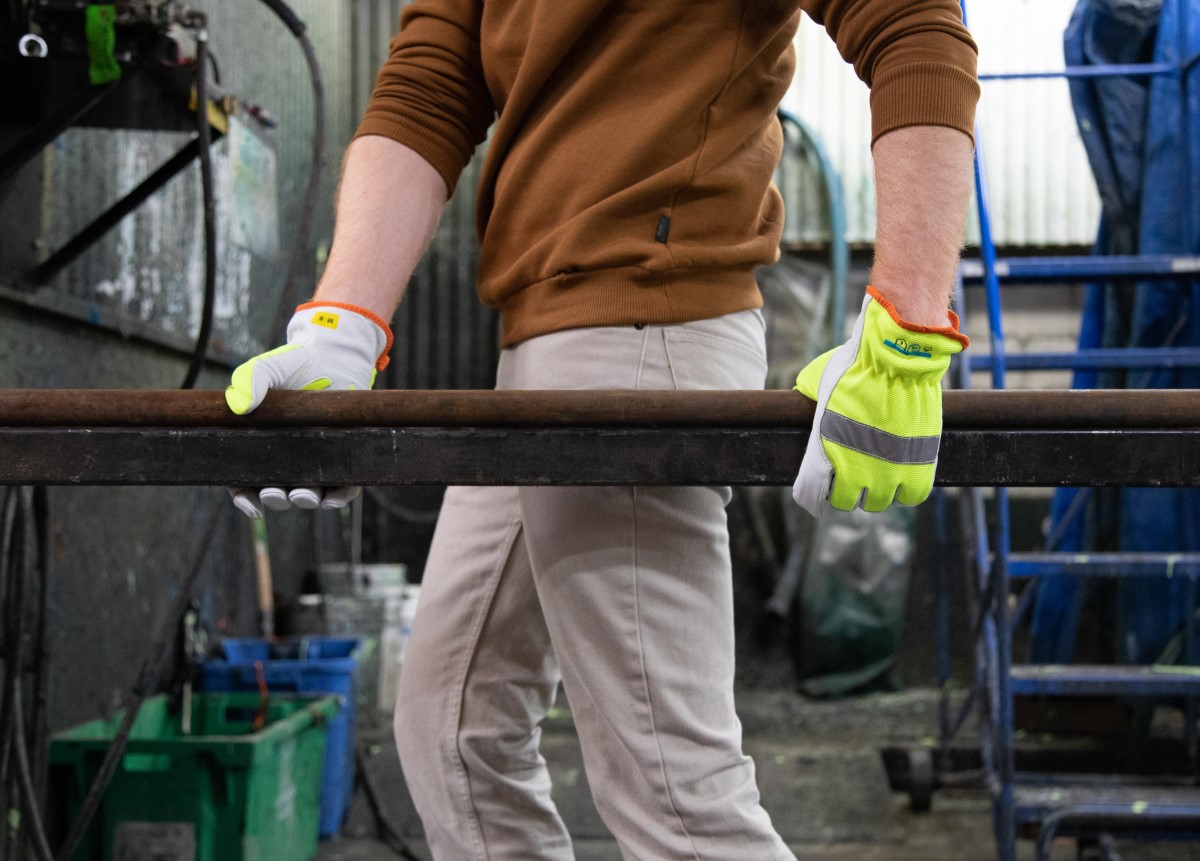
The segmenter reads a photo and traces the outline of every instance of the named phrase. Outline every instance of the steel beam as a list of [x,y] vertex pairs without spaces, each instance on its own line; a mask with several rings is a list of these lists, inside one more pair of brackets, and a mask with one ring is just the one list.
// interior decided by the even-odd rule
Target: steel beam
[[[241,419],[228,413],[219,393],[189,392],[16,390],[0,393],[0,483],[97,485],[512,484],[532,485],[691,484],[785,485],[794,480],[811,422],[812,403],[792,392],[469,392],[273,393],[259,411]],[[948,392],[938,483],[949,485],[1075,485],[1200,486],[1200,392],[1126,393],[1122,402],[1105,393]],[[1095,407],[1112,407],[1093,428]]]

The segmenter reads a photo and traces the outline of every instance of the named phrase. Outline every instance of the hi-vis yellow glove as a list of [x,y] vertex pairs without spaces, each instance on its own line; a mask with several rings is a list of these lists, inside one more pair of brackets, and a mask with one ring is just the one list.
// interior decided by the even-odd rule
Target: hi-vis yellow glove
[[[331,302],[313,302],[298,307],[287,329],[287,344],[250,359],[235,370],[225,394],[227,404],[235,414],[244,415],[258,407],[270,389],[307,390],[370,390],[378,372],[387,366],[392,334],[387,324],[372,312],[353,305]],[[251,518],[262,518],[264,506],[278,511],[290,507],[331,509],[343,507],[358,494],[358,488],[230,488],[235,507]]]
[[797,377],[796,390],[818,402],[813,427],[793,493],[794,500],[815,516],[820,516],[828,506],[847,511],[860,507],[869,512],[881,512],[894,502],[912,507],[924,501],[932,491],[942,428],[941,381],[952,357],[970,344],[958,330],[958,317],[949,311],[951,326],[943,328],[922,327],[904,321],[890,301],[870,286],[849,341],[811,362]]

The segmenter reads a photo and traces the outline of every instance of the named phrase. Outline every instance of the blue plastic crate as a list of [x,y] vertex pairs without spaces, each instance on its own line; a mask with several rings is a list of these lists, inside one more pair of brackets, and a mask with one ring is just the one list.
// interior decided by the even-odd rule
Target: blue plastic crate
[[222,645],[227,660],[210,660],[201,666],[200,689],[206,691],[258,691],[256,663],[261,662],[267,687],[272,692],[331,693],[343,696],[343,707],[328,727],[326,755],[322,773],[319,834],[323,838],[337,834],[352,798],[355,773],[355,752],[356,704],[354,686],[360,640],[322,637],[304,637],[273,642],[256,638],[225,639]]

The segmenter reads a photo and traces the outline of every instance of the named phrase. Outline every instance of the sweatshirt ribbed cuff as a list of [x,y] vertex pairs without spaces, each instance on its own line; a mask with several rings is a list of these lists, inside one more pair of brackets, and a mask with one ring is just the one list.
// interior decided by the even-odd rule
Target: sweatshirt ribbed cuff
[[885,134],[900,128],[919,125],[931,125],[955,128],[973,138],[975,111],[981,89],[975,76],[956,65],[931,62],[920,62],[889,69],[874,80],[871,91],[872,125],[872,144]]

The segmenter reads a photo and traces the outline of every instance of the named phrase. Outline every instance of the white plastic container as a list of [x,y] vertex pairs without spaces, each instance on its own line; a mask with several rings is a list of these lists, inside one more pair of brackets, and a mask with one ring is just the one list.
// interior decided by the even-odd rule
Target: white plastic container
[[420,585],[408,585],[403,587],[401,597],[396,602],[389,602],[387,620],[381,637],[378,711],[381,716],[390,715],[395,705],[400,673],[412,627],[420,592]]

